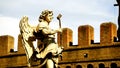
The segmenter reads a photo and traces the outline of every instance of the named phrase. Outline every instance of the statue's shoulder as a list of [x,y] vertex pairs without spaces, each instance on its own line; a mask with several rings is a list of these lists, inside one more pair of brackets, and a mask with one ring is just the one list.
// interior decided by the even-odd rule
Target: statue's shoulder
[[43,22],[40,22],[37,27],[37,29],[46,29],[50,27],[45,23]]

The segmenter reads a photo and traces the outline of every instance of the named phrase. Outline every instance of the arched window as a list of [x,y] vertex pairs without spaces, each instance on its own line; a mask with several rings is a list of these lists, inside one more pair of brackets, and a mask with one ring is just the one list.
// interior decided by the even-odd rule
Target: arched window
[[88,68],[93,68],[93,65],[92,64],[88,64],[87,67]]
[[77,65],[76,68],[82,68],[82,66],[81,65]]
[[115,63],[111,63],[111,68],[117,68],[117,64]]
[[66,68],[72,68],[70,66],[66,66]]
[[105,68],[105,65],[101,63],[99,64],[99,68]]

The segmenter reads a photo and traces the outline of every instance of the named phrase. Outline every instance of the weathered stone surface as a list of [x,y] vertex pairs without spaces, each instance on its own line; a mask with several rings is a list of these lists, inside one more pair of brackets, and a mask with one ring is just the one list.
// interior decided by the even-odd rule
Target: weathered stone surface
[[117,28],[115,24],[111,22],[105,22],[107,23],[102,23],[100,26],[100,43],[101,45],[104,44],[102,45],[107,44],[105,45],[109,44],[111,44],[114,43],[116,37],[117,39]]
[[83,47],[91,45],[92,41],[94,44],[94,28],[92,26],[88,25],[82,25],[84,26],[79,26],[78,29],[78,46]]

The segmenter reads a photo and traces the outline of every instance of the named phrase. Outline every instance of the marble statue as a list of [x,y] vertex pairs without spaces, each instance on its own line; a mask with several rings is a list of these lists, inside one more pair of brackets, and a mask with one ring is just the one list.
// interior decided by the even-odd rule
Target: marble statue
[[[63,47],[62,46],[58,46],[58,45],[55,41],[55,34],[59,32],[62,32],[62,28],[59,28],[55,30],[50,28],[49,25],[53,18],[53,11],[45,10],[43,11],[42,12],[39,18],[39,22],[37,26],[33,27],[34,26],[29,25],[28,21],[28,17],[26,16],[25,16],[21,19],[19,24],[20,30],[20,32],[22,36],[22,42],[26,53],[28,65],[30,67],[32,67],[31,63],[32,61],[36,62],[38,61],[41,63],[37,66],[40,68],[42,68],[44,67],[42,66],[46,66],[43,68],[52,68],[57,68],[58,64],[58,58],[61,54],[63,50]],[[33,41],[34,41],[37,40],[39,41],[39,45],[38,43],[37,48],[34,47]],[[60,14],[57,18],[59,21],[61,16],[60,17]]]

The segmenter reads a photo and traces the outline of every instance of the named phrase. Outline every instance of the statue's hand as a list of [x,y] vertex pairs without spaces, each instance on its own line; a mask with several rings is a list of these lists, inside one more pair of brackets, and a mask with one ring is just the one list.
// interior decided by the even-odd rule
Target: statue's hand
[[57,29],[57,32],[62,32],[62,28],[58,28],[60,29]]

